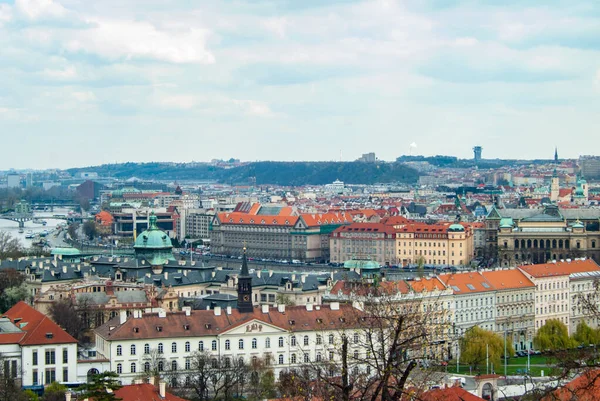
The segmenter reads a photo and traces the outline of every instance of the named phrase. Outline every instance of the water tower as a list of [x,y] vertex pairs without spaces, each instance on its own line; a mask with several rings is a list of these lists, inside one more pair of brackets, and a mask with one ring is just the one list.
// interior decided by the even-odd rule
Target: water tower
[[481,146],[476,146],[473,148],[474,156],[474,161],[477,162],[481,160],[482,148]]

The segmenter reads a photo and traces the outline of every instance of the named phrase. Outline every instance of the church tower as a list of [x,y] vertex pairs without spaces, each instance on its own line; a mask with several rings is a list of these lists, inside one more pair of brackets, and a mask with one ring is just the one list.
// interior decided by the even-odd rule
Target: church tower
[[559,179],[557,175],[556,169],[554,169],[554,170],[551,182],[550,200],[553,202],[557,202],[559,195],[559,188],[560,190],[559,183]]
[[557,147],[555,147],[554,161],[557,165],[559,161],[558,156]]
[[237,308],[240,313],[248,313],[253,311],[252,296],[252,285],[251,283],[252,279],[249,273],[247,262],[246,249],[244,246],[242,266],[240,275],[238,277],[238,295]]

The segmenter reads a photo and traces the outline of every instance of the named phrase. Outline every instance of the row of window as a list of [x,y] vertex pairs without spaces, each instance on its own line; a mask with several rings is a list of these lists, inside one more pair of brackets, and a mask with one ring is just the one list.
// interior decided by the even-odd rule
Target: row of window
[[[32,379],[33,385],[38,385],[44,383],[47,385],[57,381],[56,372],[55,368],[49,368],[41,372],[45,374],[40,379],[39,373],[37,369],[32,370]],[[63,374],[62,378],[62,382],[69,382],[68,372],[68,368],[63,368],[62,373]]]
[[[258,349],[258,338],[253,338],[250,344],[252,349]],[[117,345],[116,350],[116,356],[123,356],[123,348],[121,345]],[[290,346],[297,346],[297,340],[296,336],[290,336]],[[158,354],[164,354],[164,347],[163,343],[159,343],[157,347]],[[130,346],[130,355],[136,355],[137,350],[135,343]],[[238,339],[238,349],[243,350],[245,345],[244,339]],[[177,353],[178,347],[176,342],[172,342],[171,347],[171,353]],[[335,340],[335,336],[332,334],[328,334],[328,344],[334,344]],[[309,336],[303,336],[302,341],[303,345],[308,346],[310,342]],[[184,345],[185,352],[191,352],[191,344],[188,340]],[[231,349],[231,340],[225,340],[224,345],[226,351]],[[316,344],[319,345],[323,344],[323,339],[321,335],[316,335]],[[278,347],[284,347],[285,342],[283,337],[278,337]],[[149,344],[144,344],[144,354],[150,354],[151,350]],[[264,344],[265,348],[271,348],[271,339],[267,337]],[[217,340],[212,340],[211,345],[211,350],[216,351],[217,349]],[[198,346],[199,351],[205,351],[204,341],[199,341]],[[359,336],[356,332],[353,336],[354,343],[359,343]]]
[[[53,349],[49,349],[45,351],[45,365],[51,365],[56,364],[56,351]],[[38,351],[33,349],[32,354],[32,365],[37,367],[38,363]],[[64,348],[62,352],[62,360],[63,364],[68,363],[68,349]]]

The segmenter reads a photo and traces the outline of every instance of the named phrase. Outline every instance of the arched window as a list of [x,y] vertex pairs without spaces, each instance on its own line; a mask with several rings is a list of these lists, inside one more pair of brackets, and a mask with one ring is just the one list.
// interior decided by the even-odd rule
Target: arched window
[[118,374],[122,374],[122,365],[123,364],[119,363],[118,362],[116,370]]
[[224,364],[225,368],[230,368],[231,366],[231,362],[230,358],[226,357],[224,360]]
[[230,340],[226,340],[225,343],[225,350],[230,350]]
[[356,345],[359,341],[359,335],[358,333],[354,333],[353,337],[353,341]]
[[150,348],[149,344],[146,343],[144,346],[144,354],[150,354]]
[[257,347],[257,340],[258,339],[254,338],[252,340],[251,347],[252,345],[252,349],[256,349]]
[[149,362],[145,362],[144,365],[144,372],[150,372],[150,364]]
[[537,239],[534,239],[533,243],[533,247],[536,248],[538,247],[538,243]]
[[136,355],[136,346],[132,344],[130,347],[130,351],[131,355]]
[[279,365],[284,364],[284,357],[281,353],[278,357],[278,363],[281,364]]
[[190,342],[188,341],[186,342],[185,343],[185,352],[190,352],[191,347],[190,346]]
[[199,341],[198,348],[199,351],[204,351],[204,345],[203,341]]
[[519,248],[519,240],[514,240],[514,248],[517,249]]
[[563,249],[561,248],[563,248],[563,241],[561,238],[559,241],[559,248]]
[[329,334],[329,344],[334,344],[334,336],[333,334]]
[[191,380],[190,376],[186,376],[185,379],[185,384],[186,386],[190,386],[191,384]]
[[136,363],[131,363],[130,369],[131,373],[136,373]]
[[164,363],[163,361],[159,361],[158,364],[158,371],[162,372],[164,369]]
[[177,365],[177,361],[175,360],[174,359],[171,363],[171,370],[173,371],[177,371],[178,366]]
[[308,363],[310,362],[309,355],[308,353],[304,353],[304,363]]
[[238,348],[241,350],[245,349],[244,348],[244,341],[243,339],[239,339],[238,344]]
[[265,340],[265,348],[270,348],[271,344],[270,343],[270,339],[268,336]]
[[297,362],[296,358],[296,354],[291,354],[290,359],[290,363],[295,364]]
[[295,336],[291,336],[290,341],[291,346],[296,346],[296,338]]
[[279,337],[278,342],[279,347],[283,347],[284,345],[284,339],[283,337]]
[[316,354],[316,360],[317,362],[321,362],[322,358],[322,356],[320,352]]
[[316,343],[317,345],[321,345],[322,343],[322,337],[321,335],[317,335],[316,338]]
[[216,340],[212,340],[211,347],[212,350],[215,351],[217,350],[217,342]]
[[177,351],[177,344],[178,343],[174,342],[172,344],[172,353],[176,353]]
[[117,356],[121,356],[122,354],[122,346],[120,345],[118,345],[116,349],[116,354]]
[[176,388],[178,386],[178,382],[176,377],[173,377],[171,380],[171,387]]
[[160,343],[158,345],[158,352],[159,354],[163,354],[164,350],[163,345],[164,344]]
[[190,358],[186,358],[185,361],[185,369],[188,370],[191,368],[191,363]]

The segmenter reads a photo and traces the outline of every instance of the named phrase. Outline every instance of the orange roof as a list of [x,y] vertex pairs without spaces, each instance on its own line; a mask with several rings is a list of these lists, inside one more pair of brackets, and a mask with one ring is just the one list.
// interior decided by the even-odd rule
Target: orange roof
[[395,234],[396,232],[394,228],[390,226],[379,223],[352,223],[352,224],[339,227],[333,233],[349,232],[361,234],[370,235],[374,233],[383,233],[391,235]]
[[521,266],[520,269],[532,276],[537,278],[569,275],[573,273],[596,271],[600,270],[600,266],[592,259],[587,259],[585,260],[576,260],[541,264]]
[[485,279],[480,272],[460,272],[462,273],[442,274],[438,277],[442,282],[453,289],[455,295],[490,291],[494,290],[493,286]]
[[187,401],[185,399],[178,397],[168,392],[165,392],[165,398],[161,397],[157,386],[150,384],[133,384],[131,385],[126,385],[122,387],[114,392],[117,398],[123,401]]
[[304,220],[309,227],[331,224],[344,224],[352,222],[352,218],[349,214],[343,213],[334,213],[312,214],[301,214],[302,219]]
[[416,292],[421,292],[425,291],[430,292],[436,290],[445,290],[446,288],[443,282],[442,283],[438,277],[431,278],[424,278],[417,280],[408,281],[408,283],[412,288]]
[[441,400],[448,401],[482,401],[483,399],[467,391],[460,387],[447,387],[449,388],[437,389],[428,391],[420,395],[419,400],[424,401],[437,401]]
[[567,188],[561,188],[563,189],[559,189],[559,193],[558,196],[561,197],[565,197],[571,195],[572,191],[571,189]]
[[498,290],[509,289],[528,288],[532,287],[535,288],[535,284],[529,280],[523,272],[517,269],[511,269],[509,270],[485,271],[482,274],[490,284]]
[[541,399],[543,401],[568,401],[572,400],[585,401],[594,401],[600,399],[600,369],[590,369],[585,371],[579,376],[568,383],[564,386],[559,388]]
[[99,221],[102,225],[107,226],[112,224],[114,220],[113,216],[110,213],[106,211],[102,211],[95,215],[96,221]]
[[233,212],[229,213],[219,213],[218,215],[219,221],[223,224],[233,224],[256,225],[279,225],[294,226],[298,220],[298,216],[263,215],[256,215],[239,212]]
[[[22,345],[64,344],[69,343],[76,343],[78,341],[61,328],[49,318],[22,301],[21,301],[1,316],[7,317],[18,327],[25,333],[17,342]],[[0,334],[0,342],[7,344],[3,336],[5,336]],[[15,340],[16,336],[10,338],[6,337],[7,340]]]
[[393,216],[391,217],[387,217],[382,219],[381,222],[382,224],[391,225],[399,225],[406,224],[410,222],[411,221],[402,216]]

